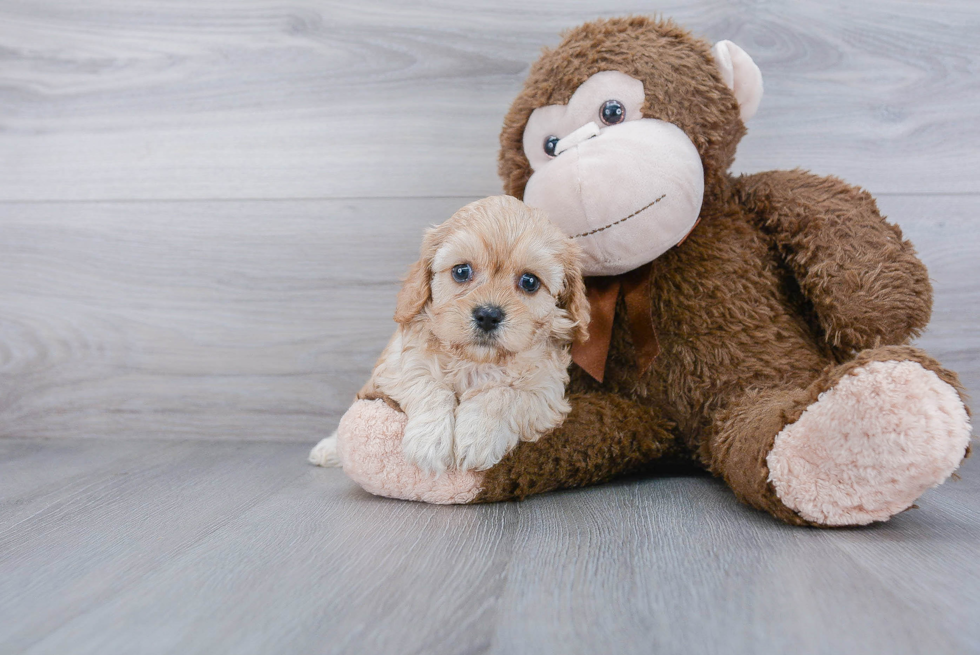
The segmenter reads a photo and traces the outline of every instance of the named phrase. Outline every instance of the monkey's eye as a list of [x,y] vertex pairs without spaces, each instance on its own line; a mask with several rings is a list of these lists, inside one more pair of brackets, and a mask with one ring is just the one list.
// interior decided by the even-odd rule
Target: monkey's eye
[[524,273],[519,280],[518,284],[521,289],[529,294],[535,293],[540,288],[540,281],[535,275],[528,273]]
[[472,275],[472,269],[470,265],[465,263],[463,264],[455,265],[451,270],[451,274],[454,280],[458,283],[463,283],[471,279]]
[[602,122],[607,125],[614,125],[623,121],[625,117],[625,108],[621,102],[617,100],[607,100],[600,109],[600,117]]
[[544,152],[550,157],[555,157],[555,150],[560,138],[556,136],[550,136],[545,139],[544,145]]

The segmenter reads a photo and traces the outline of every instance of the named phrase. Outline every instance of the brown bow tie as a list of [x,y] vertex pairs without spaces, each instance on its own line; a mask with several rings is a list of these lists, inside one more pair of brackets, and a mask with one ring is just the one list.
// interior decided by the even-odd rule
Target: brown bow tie
[[588,341],[574,343],[571,350],[573,361],[598,381],[602,383],[610,343],[617,300],[621,290],[624,297],[628,326],[635,352],[640,375],[646,371],[660,353],[660,346],[653,323],[650,287],[650,276],[651,262],[629,272],[615,276],[589,277],[585,279],[591,314]]

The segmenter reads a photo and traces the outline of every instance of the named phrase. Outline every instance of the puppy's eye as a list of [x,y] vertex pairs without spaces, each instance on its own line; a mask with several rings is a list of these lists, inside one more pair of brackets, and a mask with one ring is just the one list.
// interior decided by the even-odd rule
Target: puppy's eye
[[557,136],[550,136],[545,139],[544,145],[544,152],[550,157],[555,157],[555,152],[559,139]]
[[468,264],[460,264],[454,266],[451,270],[451,274],[454,280],[458,283],[463,283],[471,279],[472,275],[472,267]]
[[607,125],[614,125],[622,122],[625,118],[625,108],[621,102],[617,100],[607,100],[602,106],[600,110],[600,117],[602,122]]
[[518,285],[522,290],[530,294],[536,293],[540,286],[540,282],[538,278],[532,274],[526,273],[521,276]]

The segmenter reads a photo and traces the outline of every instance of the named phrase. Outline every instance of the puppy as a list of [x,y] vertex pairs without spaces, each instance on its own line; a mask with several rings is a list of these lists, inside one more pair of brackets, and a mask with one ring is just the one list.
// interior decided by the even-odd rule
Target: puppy
[[[412,266],[398,296],[395,317],[398,328],[377,362],[371,378],[357,395],[357,399],[383,399],[404,411],[408,418],[402,444],[404,457],[425,471],[437,474],[451,468],[484,470],[499,462],[520,440],[533,441],[561,424],[570,408],[565,396],[572,340],[586,340],[589,310],[579,266],[580,249],[540,212],[509,196],[494,196],[467,205],[442,224],[426,231],[419,261]],[[313,448],[309,461],[323,466],[338,465],[336,432]]]

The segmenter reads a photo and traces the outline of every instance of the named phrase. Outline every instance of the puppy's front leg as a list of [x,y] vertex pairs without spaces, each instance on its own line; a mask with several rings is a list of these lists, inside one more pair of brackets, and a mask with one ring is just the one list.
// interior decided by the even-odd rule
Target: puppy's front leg
[[453,461],[453,439],[455,418],[456,398],[452,391],[434,384],[424,391],[421,397],[410,400],[398,400],[408,416],[408,420],[403,437],[402,447],[405,457],[424,471],[437,474],[444,472],[450,467]]
[[407,460],[426,472],[439,474],[447,470],[453,463],[453,432],[457,399],[452,389],[438,379],[439,363],[418,344],[425,344],[416,327],[408,326],[397,330],[377,363],[372,378],[359,393],[359,397],[386,397],[394,401],[408,417],[402,443],[403,454]]
[[518,443],[520,435],[513,420],[512,412],[514,408],[508,402],[512,394],[503,388],[490,388],[460,402],[456,411],[455,432],[455,460],[458,468],[464,469],[486,470],[501,460],[504,455]]
[[554,402],[539,394],[508,387],[494,387],[463,398],[456,411],[455,440],[455,457],[457,466],[462,469],[486,470],[500,461],[520,440],[535,441],[544,433],[558,426],[568,411],[568,405],[560,392]]

